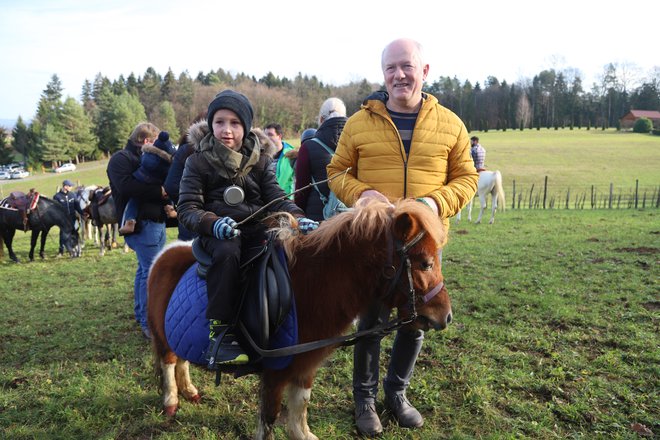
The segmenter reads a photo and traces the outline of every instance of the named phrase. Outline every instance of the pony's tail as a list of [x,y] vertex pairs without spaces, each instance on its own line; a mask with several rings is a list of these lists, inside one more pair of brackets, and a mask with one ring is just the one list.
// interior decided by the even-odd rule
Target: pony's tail
[[498,169],[495,173],[495,184],[497,192],[498,202],[498,207],[502,212],[505,211],[506,207],[505,195],[502,183],[502,175]]
[[3,257],[4,257],[4,240],[2,234],[0,234],[0,258]]

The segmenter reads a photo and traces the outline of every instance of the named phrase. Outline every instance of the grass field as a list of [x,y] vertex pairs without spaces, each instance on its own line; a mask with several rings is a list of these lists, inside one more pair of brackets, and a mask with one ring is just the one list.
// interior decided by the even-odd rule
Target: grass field
[[498,169],[502,172],[506,191],[510,193],[513,180],[520,186],[529,188],[534,183],[537,189],[543,186],[545,176],[549,177],[549,187],[558,192],[562,192],[569,188],[576,190],[584,190],[594,185],[600,189],[609,188],[610,182],[618,189],[633,189],[638,178],[641,187],[650,188],[657,187],[660,183],[660,137],[612,130],[596,130],[543,129],[539,130],[477,132],[480,142],[487,149],[486,164],[488,169]]
[[[495,225],[452,224],[449,243],[443,254],[443,271],[453,303],[454,321],[447,331],[428,333],[408,395],[425,417],[425,427],[411,432],[386,421],[383,439],[621,439],[656,438],[660,433],[660,209],[583,210],[510,210],[498,214]],[[136,265],[135,254],[113,250],[101,258],[89,242],[80,259],[56,258],[58,234],[54,227],[46,245],[47,260],[16,264],[0,258],[0,386],[0,439],[248,439],[256,428],[258,380],[253,376],[235,380],[226,376],[220,388],[214,387],[212,375],[198,368],[190,371],[204,396],[201,405],[184,402],[176,419],[167,420],[161,412],[161,399],[153,372],[151,352],[133,318],[132,282]],[[561,177],[562,185],[591,185],[584,170],[602,168],[603,174],[619,172],[621,185],[637,178],[660,184],[660,138],[598,130],[530,130],[478,133],[488,153],[487,164],[504,172],[531,183],[538,169]],[[352,415],[351,380],[352,351],[343,347],[320,369],[312,394],[309,418],[310,429],[322,439],[355,439]],[[73,174],[40,173],[23,181],[0,181],[1,193],[33,187],[50,197],[65,177],[84,184],[107,184],[106,161],[81,164]],[[14,244],[19,258],[26,262],[30,235],[17,232]],[[278,426],[276,438],[285,438],[283,427]],[[385,339],[384,349],[391,347],[391,336]]]
[[[659,290],[660,214],[657,210],[506,211],[492,226],[463,223],[453,227],[442,266],[453,301],[455,320],[446,332],[429,332],[408,394],[427,419],[422,430],[408,431],[386,422],[384,439],[634,439],[646,429],[660,434],[660,385]],[[80,260],[56,259],[56,233],[47,246],[48,260],[16,265],[2,259],[3,286],[0,304],[0,438],[13,439],[249,439],[256,427],[258,378],[224,379],[220,388],[213,387],[213,375],[193,368],[193,379],[205,394],[200,405],[183,403],[176,420],[167,420],[160,412],[161,399],[151,368],[151,352],[132,316],[132,283],[136,256],[112,250],[102,258],[88,250]],[[310,427],[322,439],[354,439],[350,380],[351,350],[341,348],[318,373],[310,408]],[[29,236],[18,233],[16,243],[19,256],[25,259]],[[277,427],[277,438],[285,438],[283,427]]]

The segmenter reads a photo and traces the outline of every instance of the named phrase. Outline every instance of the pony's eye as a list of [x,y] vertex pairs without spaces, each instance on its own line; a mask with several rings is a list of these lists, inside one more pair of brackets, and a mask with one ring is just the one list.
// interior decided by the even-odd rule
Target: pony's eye
[[424,271],[430,271],[433,269],[434,265],[434,264],[433,260],[429,260],[421,263],[421,269]]

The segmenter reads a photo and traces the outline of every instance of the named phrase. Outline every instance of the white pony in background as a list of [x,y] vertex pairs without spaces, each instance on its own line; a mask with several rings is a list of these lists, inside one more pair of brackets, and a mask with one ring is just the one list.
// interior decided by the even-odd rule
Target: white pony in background
[[[487,206],[487,194],[491,194],[492,199],[491,208],[491,217],[488,224],[493,224],[497,207],[500,206],[503,212],[505,209],[505,196],[502,184],[502,178],[500,171],[479,171],[478,189],[477,192],[479,197],[481,210],[475,223],[480,223],[485,209]],[[474,198],[468,204],[468,221],[472,220],[471,215]],[[461,219],[461,211],[456,216],[458,223]]]

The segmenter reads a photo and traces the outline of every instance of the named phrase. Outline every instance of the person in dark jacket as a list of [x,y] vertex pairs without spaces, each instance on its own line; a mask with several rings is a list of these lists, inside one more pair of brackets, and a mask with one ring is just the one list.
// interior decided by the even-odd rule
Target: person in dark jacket
[[[73,182],[67,179],[63,181],[62,189],[53,196],[53,199],[59,202],[65,209],[72,221],[74,226],[77,219],[76,213],[78,213],[82,219],[83,212],[76,196],[71,190],[74,186]],[[59,249],[58,255],[62,257],[65,247],[66,249],[65,243],[67,238],[63,230],[60,230]]]
[[[330,162],[332,155],[321,145],[317,142],[306,139],[302,143],[298,153],[295,172],[296,178],[296,190],[312,184],[312,179],[316,182],[327,179],[326,167]],[[346,121],[346,108],[343,102],[338,98],[329,98],[322,104],[319,114],[319,122],[320,126],[313,137],[319,139],[334,151]],[[327,201],[330,191],[327,183],[320,183],[315,188],[311,188],[295,193],[294,198],[295,202],[306,214],[310,218],[317,221],[323,221],[323,203],[320,197],[319,192],[325,196]]]
[[[142,147],[141,163],[139,168],[134,173],[134,177],[141,182],[164,184],[167,175],[172,161],[172,158],[176,151],[169,139],[169,133],[165,131],[161,131],[158,136],[153,145],[146,145]],[[122,225],[119,231],[123,236],[134,232],[138,210],[138,200],[131,198],[127,203],[122,220]],[[164,209],[168,218],[176,218],[176,213],[172,201],[168,200],[164,205]]]
[[147,281],[149,268],[155,257],[165,244],[166,240],[165,217],[163,202],[168,196],[161,184],[142,182],[135,178],[134,173],[140,166],[141,149],[156,140],[160,130],[152,123],[139,123],[131,134],[125,148],[113,154],[106,169],[115,205],[117,218],[122,218],[127,203],[130,198],[136,198],[139,202],[138,215],[134,234],[125,235],[125,240],[129,247],[135,251],[138,263],[134,283],[134,305],[135,317],[142,329],[143,335],[148,339],[152,338],[147,326],[146,304],[147,300]]
[[[181,137],[179,140],[179,147],[174,155],[166,178],[164,184],[164,188],[176,206],[179,202],[179,194],[180,182],[183,174],[185,163],[188,158],[195,150],[195,144],[203,138],[209,131],[208,125],[204,113],[204,117],[195,121]],[[189,230],[179,221],[178,224],[178,240],[189,241],[197,236]]]
[[249,358],[238,343],[232,325],[235,317],[240,289],[239,282],[239,269],[242,251],[261,245],[266,237],[266,226],[251,215],[270,202],[270,212],[286,211],[298,218],[298,227],[304,234],[317,228],[319,223],[304,217],[303,211],[287,198],[277,182],[274,172],[269,169],[270,158],[262,154],[257,135],[251,131],[253,108],[246,96],[232,90],[224,90],[217,95],[208,106],[207,121],[210,132],[196,144],[195,151],[186,161],[179,189],[178,219],[187,229],[199,235],[200,244],[206,252],[212,256],[212,261],[207,273],[207,285],[208,303],[206,316],[210,321],[210,345],[207,353],[208,367],[213,370],[222,364],[243,364],[249,362]]

